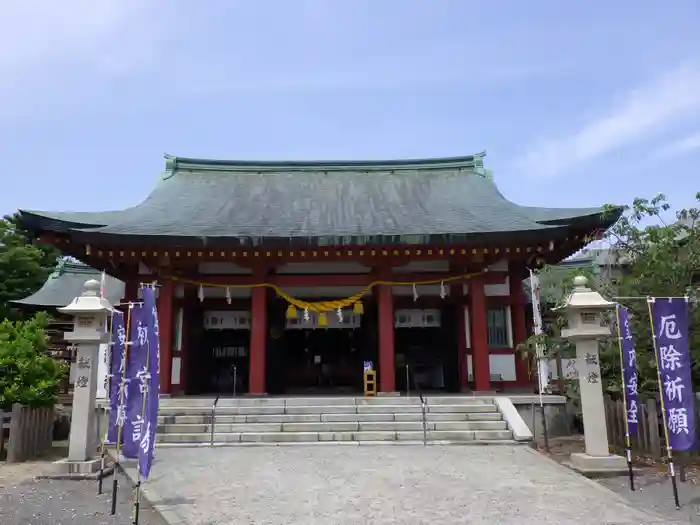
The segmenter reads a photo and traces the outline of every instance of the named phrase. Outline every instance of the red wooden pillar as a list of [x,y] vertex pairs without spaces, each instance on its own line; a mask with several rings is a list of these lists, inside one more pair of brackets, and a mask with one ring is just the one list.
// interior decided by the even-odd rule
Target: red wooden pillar
[[[134,277],[129,277],[124,280],[125,285],[124,294],[122,298],[122,302],[125,303],[136,301],[138,301],[138,290],[139,280],[138,276]],[[128,305],[121,305],[123,311],[126,311]]]
[[472,355],[472,366],[474,378],[475,391],[487,391],[491,390],[490,377],[489,348],[488,349],[487,330],[486,300],[483,280],[478,276],[474,276],[468,283],[469,288],[468,293],[470,312],[471,345]]
[[382,392],[395,392],[395,346],[394,323],[394,311],[393,298],[391,286],[387,285],[379,285],[377,294],[378,308],[378,327],[379,349],[379,378],[380,382],[379,389]]
[[468,381],[467,348],[466,326],[465,317],[465,307],[463,282],[459,282],[451,286],[450,291],[450,295],[455,302],[456,327],[457,331],[458,362],[460,387],[463,392],[469,390]]
[[260,395],[266,393],[266,386],[265,382],[266,372],[266,356],[267,312],[267,289],[262,287],[257,287],[252,289],[251,296],[251,320],[250,343],[249,394]]
[[519,385],[526,386],[530,383],[529,374],[529,368],[527,359],[522,359],[521,353],[517,350],[517,346],[525,342],[527,338],[526,317],[526,301],[523,288],[523,284],[518,272],[511,269],[509,276],[510,287],[511,311],[511,318],[513,334],[513,341],[515,357],[516,381]]
[[174,312],[173,304],[175,283],[167,279],[162,281],[158,290],[157,307],[158,313],[160,351],[160,394],[171,394],[172,358],[173,358]]

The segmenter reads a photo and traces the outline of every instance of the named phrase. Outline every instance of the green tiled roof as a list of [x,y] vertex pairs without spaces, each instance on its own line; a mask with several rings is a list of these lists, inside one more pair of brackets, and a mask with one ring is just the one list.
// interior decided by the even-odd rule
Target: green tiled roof
[[[21,305],[51,308],[62,307],[67,305],[83,292],[86,281],[92,279],[101,280],[101,272],[84,264],[62,260],[41,288],[33,294],[25,298],[13,301],[16,305]],[[105,297],[113,304],[119,304],[124,294],[124,282],[107,275],[105,279]]]
[[341,244],[455,242],[472,240],[483,235],[496,242],[495,234],[534,236],[563,234],[574,222],[585,228],[605,228],[617,218],[599,216],[603,208],[561,209],[525,207],[510,202],[500,193],[483,163],[484,153],[465,157],[395,161],[269,162],[226,161],[166,157],[166,171],[144,203],[125,210],[97,213],[80,213],[20,211],[26,227],[35,231],[69,231],[76,240],[106,242],[127,235],[135,242],[150,243],[157,237],[174,243],[195,239],[207,246],[222,242],[257,245],[264,240],[290,244]]

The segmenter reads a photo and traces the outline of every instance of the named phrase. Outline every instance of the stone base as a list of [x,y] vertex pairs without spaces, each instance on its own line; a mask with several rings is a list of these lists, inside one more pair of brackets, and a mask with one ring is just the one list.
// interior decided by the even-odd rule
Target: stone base
[[627,463],[624,457],[616,455],[600,456],[591,456],[585,453],[572,453],[570,456],[570,464],[571,468],[586,476],[595,477],[599,477],[625,475],[628,473],[628,468]]
[[[42,476],[43,478],[54,479],[98,479],[100,476],[100,470],[101,460],[98,458],[84,461],[72,461],[65,459],[57,461],[52,464],[51,471]],[[113,472],[113,467],[111,464],[105,466],[103,473],[103,477],[109,475]]]

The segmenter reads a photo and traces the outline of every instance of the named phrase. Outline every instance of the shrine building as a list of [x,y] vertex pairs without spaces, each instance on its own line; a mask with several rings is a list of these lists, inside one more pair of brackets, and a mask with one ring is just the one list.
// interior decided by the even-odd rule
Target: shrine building
[[520,206],[506,199],[498,189],[480,154],[454,158],[380,161],[258,162],[210,160],[166,156],[166,169],[144,203],[119,211],[87,212],[20,211],[22,225],[42,241],[125,284],[121,304],[139,300],[140,283],[157,282],[161,351],[161,393],[166,394],[280,394],[361,392],[363,369],[369,363],[377,370],[380,392],[390,393],[406,388],[406,366],[423,390],[448,392],[528,389],[532,383],[529,364],[517,355],[515,348],[529,336],[528,307],[522,283],[531,268],[543,263],[554,264],[579,250],[620,216],[598,207],[569,209]]

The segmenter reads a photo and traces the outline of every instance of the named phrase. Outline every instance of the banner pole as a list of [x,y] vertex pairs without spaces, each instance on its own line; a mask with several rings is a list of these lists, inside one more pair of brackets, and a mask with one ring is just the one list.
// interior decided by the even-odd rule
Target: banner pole
[[621,373],[623,404],[625,408],[624,423],[625,427],[626,455],[629,477],[630,490],[635,492],[635,482],[632,462],[630,434],[627,407],[627,397],[624,373],[624,363],[622,339],[622,324],[620,314],[620,305],[616,303],[616,311],[618,338],[619,353],[620,357]]
[[648,297],[647,301],[651,331],[655,357],[655,361],[657,368],[657,377],[659,392],[659,396],[662,414],[664,434],[666,442],[666,449],[667,455],[669,476],[671,477],[674,502],[677,510],[681,509],[680,504],[673,460],[673,453],[669,438],[667,423],[666,410],[663,392],[663,386],[661,374],[658,350],[657,337],[654,325],[652,305],[654,298]]
[[[548,434],[546,416],[543,400],[543,393],[544,385],[548,384],[549,378],[543,379],[544,373],[548,371],[548,366],[544,367],[544,358],[548,358],[544,353],[541,344],[537,343],[535,346],[536,350],[537,375],[538,383],[538,394],[542,423],[545,451],[549,452]],[[540,291],[539,278],[532,270],[528,268],[530,275],[530,285],[532,297],[534,332],[536,336],[542,334],[542,322],[540,300]]]
[[[107,417],[107,426],[101,440],[100,453],[100,468],[98,478],[98,495],[103,494],[103,482],[105,467],[106,450],[105,443],[109,429],[109,414]],[[106,388],[108,400],[112,384],[111,363],[112,365],[112,352],[113,325],[114,309],[110,316],[110,323],[109,330],[110,336],[106,354],[106,360],[108,365],[107,370],[107,382]],[[108,402],[107,407],[108,414],[111,409]]]
[[[118,425],[117,429],[116,450],[114,469],[113,473],[112,496],[110,515],[116,515],[116,510],[118,487],[118,480],[117,476],[120,465],[121,440],[125,414],[124,397],[127,381],[127,356],[129,352],[130,342],[128,340],[125,344],[121,362],[122,375],[119,394],[119,403],[117,421]],[[131,315],[133,304],[129,303],[126,315],[126,321],[125,326],[128,339],[130,333]]]
[[[142,394],[141,421],[142,426],[145,427],[145,416],[146,406],[150,385],[150,338],[146,336],[146,370],[149,371],[142,380],[145,387]],[[142,480],[141,477],[141,448],[139,448],[139,452],[137,458],[137,482],[135,486],[135,498],[133,516],[133,525],[139,525],[139,518]],[[143,428],[142,432],[148,429]],[[143,439],[143,435],[141,435],[141,439]]]

